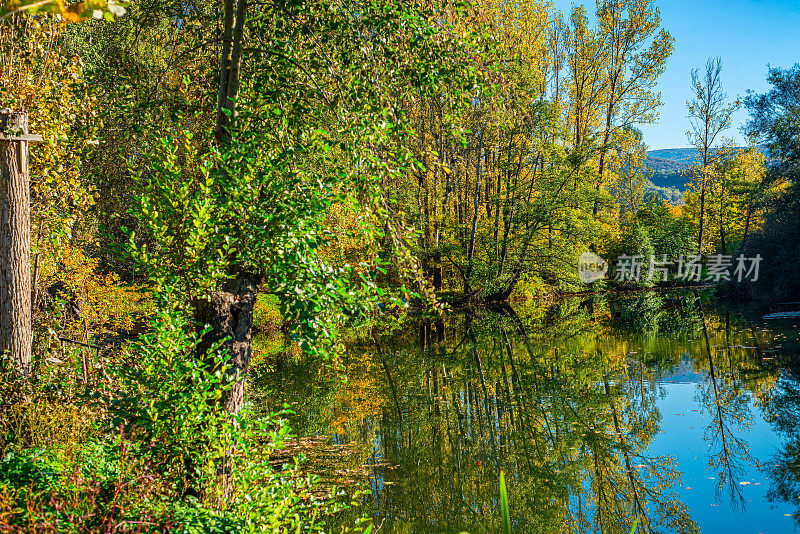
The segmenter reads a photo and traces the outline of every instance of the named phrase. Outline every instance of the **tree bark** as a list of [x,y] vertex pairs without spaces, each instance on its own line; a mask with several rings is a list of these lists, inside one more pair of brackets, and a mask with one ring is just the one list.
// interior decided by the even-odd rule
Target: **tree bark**
[[233,39],[233,0],[225,0],[223,5],[224,17],[221,54],[220,59],[220,75],[216,119],[215,135],[218,141],[222,143],[228,141],[227,120],[223,110],[228,106],[227,93],[229,82],[229,77],[231,66],[231,51]]
[[249,368],[251,356],[251,332],[253,321],[253,310],[257,295],[257,277],[249,273],[240,273],[235,279],[230,281],[222,290],[213,292],[208,300],[200,299],[195,302],[195,316],[199,329],[212,328],[202,338],[198,346],[199,355],[203,356],[212,345],[226,339],[222,347],[224,353],[230,354],[229,369],[226,377],[232,387],[223,393],[221,402],[228,413],[238,413],[244,404],[246,381],[246,375]]
[[225,97],[225,105],[231,112],[231,119],[229,123],[233,123],[236,113],[234,104],[234,100],[238,95],[243,46],[245,14],[247,7],[246,0],[237,0],[235,19],[233,29],[233,44],[231,54],[229,72],[227,79],[227,93]]
[[[21,376],[30,375],[32,358],[30,235],[30,198],[28,168],[28,142],[23,140],[0,140],[0,354],[7,351]],[[0,133],[13,137],[28,134],[28,118],[26,113],[15,113],[5,110],[0,112]]]

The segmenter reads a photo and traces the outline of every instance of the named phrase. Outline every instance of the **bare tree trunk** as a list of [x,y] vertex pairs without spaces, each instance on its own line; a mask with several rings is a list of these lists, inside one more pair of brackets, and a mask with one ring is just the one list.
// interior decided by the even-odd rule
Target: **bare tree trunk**
[[222,290],[213,292],[208,300],[196,300],[195,305],[195,317],[198,322],[198,328],[203,329],[208,325],[212,330],[204,335],[198,346],[198,352],[202,355],[214,344],[227,338],[223,345],[223,350],[231,355],[229,362],[230,367],[227,377],[232,383],[231,389],[225,391],[222,397],[222,404],[229,413],[238,413],[244,404],[245,381],[251,358],[251,332],[253,321],[253,310],[257,295],[258,278],[250,273],[241,273]]
[[26,113],[15,113],[5,110],[0,113],[0,161],[0,353],[8,352],[20,375],[28,376],[31,370],[32,356],[31,294],[30,236],[30,198],[28,168],[28,140],[13,139],[28,134],[28,118]]
[[697,247],[698,251],[697,254],[702,254],[703,237],[704,229],[705,198],[706,194],[705,168],[703,171],[704,175],[702,179],[701,191],[700,200],[700,213],[698,241]]
[[702,255],[703,240],[705,216],[705,203],[707,184],[707,171],[709,162],[708,151],[709,153],[708,131],[707,133],[708,127],[707,125],[703,143],[703,162],[701,182],[701,187],[699,219],[698,250],[697,254]]
[[721,60],[717,58],[709,58],[706,64],[705,74],[701,79],[699,69],[693,69],[691,75],[692,84],[694,95],[694,102],[689,102],[689,113],[692,129],[689,133],[689,139],[702,156],[699,228],[697,243],[698,254],[702,254],[703,236],[705,229],[705,210],[706,190],[712,185],[708,183],[709,173],[709,166],[712,162],[711,150],[717,136],[725,129],[729,127],[732,113],[738,108],[738,104],[725,105],[726,95],[722,89],[720,77],[722,66]]

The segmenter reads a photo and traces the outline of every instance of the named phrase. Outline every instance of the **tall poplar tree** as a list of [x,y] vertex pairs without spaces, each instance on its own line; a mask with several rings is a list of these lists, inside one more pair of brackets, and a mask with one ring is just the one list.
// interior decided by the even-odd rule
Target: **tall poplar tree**
[[691,168],[698,186],[700,202],[699,211],[699,227],[697,243],[697,253],[702,254],[704,232],[706,195],[712,170],[711,165],[714,154],[713,146],[721,133],[730,127],[732,115],[739,107],[738,101],[731,103],[723,89],[721,80],[722,60],[718,57],[708,58],[703,74],[696,68],[691,71],[691,80],[693,100],[686,101],[692,130],[686,133],[690,143],[697,149],[699,161]]
[[[603,134],[598,167],[598,188],[604,184],[608,148],[614,132],[621,128],[654,122],[657,117],[657,109],[661,104],[661,94],[655,90],[657,80],[666,67],[666,62],[672,53],[674,40],[667,30],[660,28],[661,20],[659,11],[652,0],[598,0],[597,14],[601,39],[606,50],[604,55],[606,83]],[[599,204],[595,202],[593,215],[597,217]]]

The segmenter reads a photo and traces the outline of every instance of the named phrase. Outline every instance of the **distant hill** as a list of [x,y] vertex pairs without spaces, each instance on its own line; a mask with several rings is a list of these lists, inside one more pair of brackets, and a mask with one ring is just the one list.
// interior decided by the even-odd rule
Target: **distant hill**
[[[654,177],[653,181],[655,185],[663,187],[679,187],[682,191],[684,188],[684,183],[688,178],[685,176],[677,176],[682,172],[686,171],[690,165],[699,160],[699,156],[698,152],[695,148],[677,148],[653,150],[647,152],[647,157],[644,164],[654,172]],[[735,147],[736,150],[745,150],[749,147]],[[767,164],[770,165],[772,163],[768,157]],[[761,150],[766,153],[766,149],[762,148]]]
[[652,156],[648,154],[645,163],[649,168],[655,172],[668,173],[679,172],[688,167],[688,164],[682,163],[681,161]]
[[[644,164],[654,172],[651,178],[652,186],[647,189],[674,204],[679,203],[682,194],[686,188],[686,184],[690,179],[686,172],[690,166],[700,158],[698,152],[695,148],[677,148],[653,150],[647,152],[647,157]],[[746,150],[748,147],[735,147],[740,150]],[[771,163],[768,158],[767,164]]]
[[696,148],[677,148],[648,151],[645,165],[652,171],[651,184],[647,189],[649,193],[658,196],[674,205],[679,204],[687,181],[686,171],[697,154]]
[[693,163],[695,159],[699,159],[699,155],[697,151],[693,146],[688,148],[677,148],[653,150],[647,152],[648,159],[653,158],[660,160],[666,160],[680,164],[689,165]]
[[681,192],[685,191],[685,184],[688,180],[686,173],[687,170],[697,157],[697,150],[694,148],[677,148],[673,149],[665,149],[648,151],[645,165],[654,172],[651,180],[654,186],[669,189],[674,188]]

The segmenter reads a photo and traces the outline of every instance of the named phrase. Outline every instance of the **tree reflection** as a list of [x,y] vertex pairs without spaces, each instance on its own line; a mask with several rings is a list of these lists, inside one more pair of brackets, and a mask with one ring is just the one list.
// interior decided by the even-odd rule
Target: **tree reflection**
[[[518,317],[509,306],[449,317],[446,322],[421,320],[411,328],[353,343],[345,358],[347,380],[323,380],[324,391],[298,388],[298,413],[316,412],[317,416],[303,423],[313,429],[339,428],[337,438],[364,443],[363,463],[372,467],[372,493],[361,512],[371,513],[385,532],[480,532],[499,529],[498,472],[506,470],[514,532],[627,533],[638,519],[637,532],[698,532],[698,527],[678,495],[681,474],[674,458],[649,452],[662,427],[659,399],[664,395],[663,376],[687,366],[702,377],[698,398],[708,417],[709,467],[716,475],[717,490],[741,505],[740,475],[752,459],[741,436],[750,423],[751,395],[764,406],[787,402],[774,399],[776,369],[769,368],[766,344],[754,343],[751,329],[734,329],[731,317],[705,311],[694,293],[665,294],[646,293],[622,299],[587,297],[561,300]],[[774,497],[800,503],[800,466],[773,488]],[[794,400],[795,416],[800,424],[800,391],[782,388],[783,396]],[[785,451],[785,461],[800,464],[800,445]],[[318,381],[324,371],[300,371]]]
[[636,359],[630,359],[625,343],[612,347],[605,340],[609,328],[601,318],[605,303],[564,302],[548,309],[537,319],[519,319],[512,310],[468,315],[459,322],[448,324],[444,334],[434,336],[435,328],[422,327],[417,351],[410,349],[407,338],[380,341],[377,368],[391,368],[400,405],[405,406],[402,417],[386,410],[375,438],[375,459],[402,466],[402,470],[376,472],[372,506],[387,522],[384,530],[459,530],[483,531],[497,516],[497,472],[506,469],[515,530],[527,532],[598,532],[627,534],[638,517],[638,532],[655,532],[667,528],[679,532],[697,532],[696,526],[674,491],[680,475],[672,458],[647,456],[647,448],[658,430],[659,415],[655,403],[659,388],[651,372]]
[[795,352],[787,352],[785,366],[781,377],[773,388],[762,396],[761,402],[766,418],[786,439],[785,445],[765,464],[764,470],[771,479],[771,484],[767,494],[768,499],[773,503],[786,502],[796,507],[794,518],[796,524],[800,526],[800,368],[798,358],[800,354],[795,348]]
[[[696,304],[702,327],[708,366],[708,379],[704,384],[701,391],[702,404],[710,413],[710,423],[706,430],[706,438],[709,442],[709,467],[716,472],[716,488],[718,500],[727,485],[731,505],[735,508],[744,507],[744,497],[739,483],[746,472],[746,463],[755,464],[749,453],[749,445],[734,430],[744,431],[750,426],[752,419],[747,396],[743,394],[738,379],[730,368],[728,373],[718,369],[715,361],[714,352],[710,341],[706,319],[699,294],[695,290]],[[728,333],[722,355],[728,354],[730,350]]]

